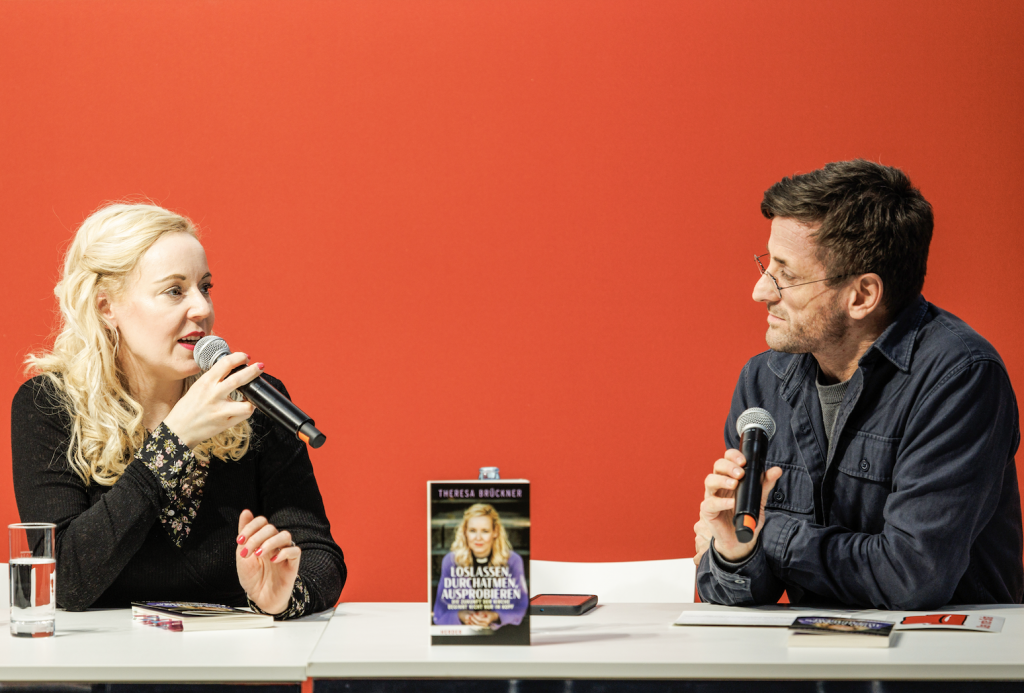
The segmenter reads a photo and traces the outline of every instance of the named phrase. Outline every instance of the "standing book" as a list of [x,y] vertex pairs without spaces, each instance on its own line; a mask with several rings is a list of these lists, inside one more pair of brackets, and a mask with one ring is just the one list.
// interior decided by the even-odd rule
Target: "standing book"
[[428,519],[430,631],[432,645],[530,645],[529,601],[530,487],[526,480],[428,481]]

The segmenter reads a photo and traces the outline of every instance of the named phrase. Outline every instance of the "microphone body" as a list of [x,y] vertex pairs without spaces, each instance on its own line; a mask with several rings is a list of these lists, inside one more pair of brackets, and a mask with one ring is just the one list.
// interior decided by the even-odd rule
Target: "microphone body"
[[[237,388],[251,403],[274,421],[314,448],[322,446],[326,439],[325,435],[316,428],[313,420],[283,394],[261,376]],[[226,341],[219,337],[208,335],[199,340],[196,345],[194,358],[204,373],[221,358],[231,353]],[[232,371],[233,373],[246,367],[240,366]]]
[[238,388],[251,403],[284,428],[292,432],[301,440],[314,448],[320,447],[327,437],[315,428],[313,419],[306,414],[278,390],[261,376],[254,380]]
[[744,544],[753,540],[760,514],[762,481],[769,442],[775,431],[775,422],[766,410],[758,408],[750,408],[743,412],[737,421],[737,430],[741,439],[741,452],[746,460],[745,472],[737,487],[735,495],[734,523],[737,539]]

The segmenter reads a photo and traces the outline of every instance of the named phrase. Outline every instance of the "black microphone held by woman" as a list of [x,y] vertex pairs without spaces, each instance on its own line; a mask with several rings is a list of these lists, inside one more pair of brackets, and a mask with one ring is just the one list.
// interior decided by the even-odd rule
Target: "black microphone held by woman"
[[756,407],[745,410],[737,419],[737,431],[741,439],[740,450],[746,460],[745,472],[737,487],[735,498],[734,524],[738,541],[747,543],[753,540],[761,508],[761,479],[763,475],[768,445],[776,430],[776,424],[768,411]]
[[[313,448],[319,448],[326,441],[326,436],[315,427],[313,419],[291,402],[288,398],[260,376],[237,389],[255,406],[276,422],[294,434],[299,439],[308,444]],[[230,349],[226,341],[220,337],[209,335],[201,338],[195,346],[194,359],[204,373],[221,358],[230,354]]]

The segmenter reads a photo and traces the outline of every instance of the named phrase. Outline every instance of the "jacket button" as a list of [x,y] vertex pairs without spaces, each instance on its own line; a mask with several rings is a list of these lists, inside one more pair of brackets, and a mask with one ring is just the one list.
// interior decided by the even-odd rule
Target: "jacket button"
[[859,465],[861,470],[861,471],[866,472],[870,469],[870,463],[866,460],[861,460]]
[[779,490],[775,490],[773,494],[773,500],[780,503],[785,500],[785,495],[783,491]]

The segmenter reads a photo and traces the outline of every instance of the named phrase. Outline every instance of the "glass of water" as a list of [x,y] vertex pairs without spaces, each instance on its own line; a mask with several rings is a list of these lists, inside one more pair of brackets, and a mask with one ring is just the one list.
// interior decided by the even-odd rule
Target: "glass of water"
[[10,559],[10,635],[21,637],[44,637],[53,635],[55,628],[55,525],[50,523],[19,523],[9,525]]

